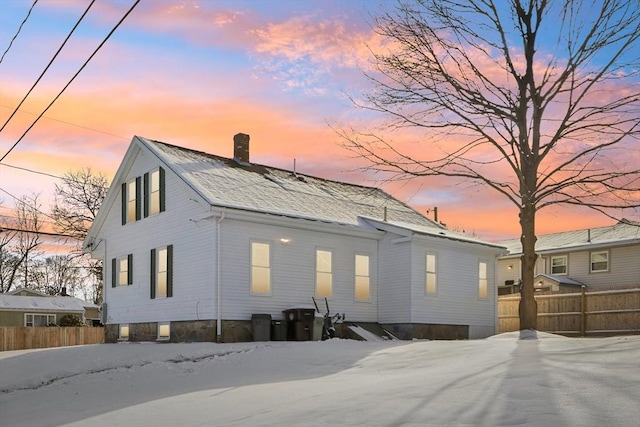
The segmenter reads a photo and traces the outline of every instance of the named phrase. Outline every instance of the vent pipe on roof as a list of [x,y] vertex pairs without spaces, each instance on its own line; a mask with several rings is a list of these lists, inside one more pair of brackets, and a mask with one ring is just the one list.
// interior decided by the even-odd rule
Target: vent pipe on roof
[[388,218],[388,213],[387,208],[388,207],[384,206],[383,214],[383,218],[384,222],[387,222]]
[[587,242],[590,243],[591,241],[591,231],[589,228],[587,231]]
[[249,149],[249,145],[250,135],[239,133],[234,136],[234,160],[239,162],[250,163]]

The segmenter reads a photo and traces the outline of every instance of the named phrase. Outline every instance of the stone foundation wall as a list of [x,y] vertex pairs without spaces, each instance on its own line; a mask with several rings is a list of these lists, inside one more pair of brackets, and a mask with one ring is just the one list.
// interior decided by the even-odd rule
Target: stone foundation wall
[[[388,331],[401,340],[421,339],[442,340],[469,339],[469,325],[411,324],[381,324],[380,326]],[[216,320],[202,320],[198,321],[170,321],[170,338],[167,342],[216,342]],[[223,320],[221,342],[228,343],[253,341],[253,325],[251,320]],[[129,342],[157,341],[157,322],[146,322],[146,323],[129,323]],[[348,328],[346,324],[335,324],[336,338],[359,340],[363,339]],[[119,324],[106,324],[105,329],[105,342],[114,343],[118,341],[119,333]],[[272,340],[278,339],[271,329]]]

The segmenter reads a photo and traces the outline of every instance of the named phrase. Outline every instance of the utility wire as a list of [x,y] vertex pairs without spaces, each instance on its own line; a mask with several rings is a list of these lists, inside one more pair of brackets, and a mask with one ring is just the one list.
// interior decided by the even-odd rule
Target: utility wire
[[74,238],[72,239],[83,240],[77,236],[68,235],[64,234],[57,233],[32,230],[28,230],[9,227],[1,226],[0,224],[0,233],[6,231],[10,231],[26,233],[57,237]]
[[44,216],[54,221],[55,223],[55,218],[54,218],[50,215],[43,212],[39,210],[36,206],[32,206],[26,203],[25,200],[19,198],[10,193],[4,189],[0,187],[0,191],[8,195],[18,202],[22,203],[26,206]]
[[[118,135],[96,129],[90,127],[79,125],[75,123],[70,122],[53,118],[45,115],[43,118],[56,122],[61,123],[79,128],[88,130],[110,136],[118,138],[125,140],[130,140],[131,138]],[[18,111],[23,113],[32,115],[37,117],[37,113],[35,113],[22,109]],[[0,108],[4,108],[11,109],[12,107],[7,106],[0,103]]]
[[79,19],[49,62],[45,68],[14,110],[0,129],[0,132],[2,132],[9,122],[14,116],[30,94],[43,77],[66,44],[81,22],[89,11],[93,4],[94,4],[95,0],[92,0],[88,7]]
[[12,146],[0,159],[0,162],[5,159],[10,152],[15,148],[24,137],[35,125],[38,121],[48,110],[64,92],[70,85],[85,67],[111,36],[115,31],[135,8],[139,4],[140,0],[136,0],[134,4],[131,7],[95,50],[82,66],[53,100],[28,128]]
[[5,56],[9,51],[12,46],[13,43],[19,34],[24,24],[25,24],[38,0],[34,0],[34,1],[29,10],[26,17],[24,19],[20,25],[16,33],[11,40],[8,47],[7,48],[0,58],[0,64],[1,64]]

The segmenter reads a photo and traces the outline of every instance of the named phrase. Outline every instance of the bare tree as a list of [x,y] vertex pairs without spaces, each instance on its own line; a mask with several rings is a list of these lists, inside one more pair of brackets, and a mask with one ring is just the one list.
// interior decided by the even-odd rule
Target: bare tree
[[[520,329],[536,329],[537,310],[533,288],[536,235],[535,221],[538,210],[557,204],[585,206],[613,217],[614,209],[638,208],[640,184],[638,138],[640,128],[639,56],[640,12],[637,0],[563,1],[533,0],[424,0],[399,3],[397,8],[374,20],[374,29],[386,42],[387,52],[374,52],[374,71],[366,74],[374,88],[357,106],[382,114],[387,119],[381,128],[367,131],[343,130],[344,145],[366,159],[366,169],[385,172],[393,179],[412,177],[444,176],[483,184],[509,199],[518,208],[523,253]],[[390,139],[390,134],[419,130],[421,154],[414,154]]]
[[50,295],[62,295],[63,291],[70,295],[74,294],[77,288],[81,286],[83,277],[80,273],[80,267],[74,258],[70,253],[65,255],[57,255],[38,260],[31,269],[31,278],[32,288]]
[[77,244],[75,253],[89,273],[88,283],[94,288],[91,292],[94,303],[99,303],[102,299],[101,280],[94,280],[100,278],[102,273],[101,261],[90,259],[87,255],[82,253],[82,243],[101,206],[107,191],[109,183],[107,177],[103,174],[95,172],[88,167],[81,170],[69,172],[64,175],[62,184],[55,186],[55,199],[52,216],[55,222],[55,228],[57,232],[75,238]]
[[3,223],[0,227],[0,292],[8,292],[20,279],[24,286],[28,286],[29,280],[29,264],[39,253],[38,248],[42,243],[40,233],[43,223],[40,205],[38,201],[39,195],[35,194],[31,196],[25,196],[15,201],[15,216],[3,219]]

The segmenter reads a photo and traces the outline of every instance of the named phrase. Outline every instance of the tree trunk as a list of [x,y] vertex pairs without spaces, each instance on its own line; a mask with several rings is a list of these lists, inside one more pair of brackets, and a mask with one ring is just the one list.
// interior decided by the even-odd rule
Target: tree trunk
[[522,268],[521,300],[519,306],[520,330],[530,329],[537,330],[537,304],[534,297],[534,272],[537,255],[535,251],[536,236],[535,231],[535,207],[531,206],[523,206],[520,211],[521,239],[523,254],[521,258]]

